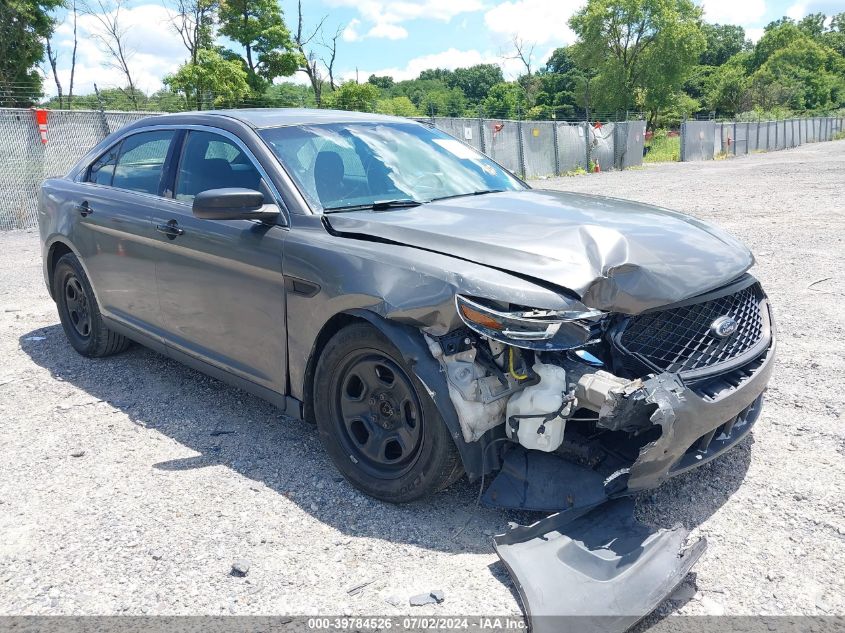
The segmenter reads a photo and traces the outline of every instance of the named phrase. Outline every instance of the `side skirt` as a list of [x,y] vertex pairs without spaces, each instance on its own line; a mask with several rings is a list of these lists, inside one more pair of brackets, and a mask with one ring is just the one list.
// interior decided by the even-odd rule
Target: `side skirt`
[[296,399],[266,388],[192,356],[168,346],[161,340],[143,333],[131,327],[114,320],[103,317],[108,327],[113,330],[140,344],[202,373],[254,395],[269,402],[283,411],[285,415],[297,419],[302,419],[302,403]]

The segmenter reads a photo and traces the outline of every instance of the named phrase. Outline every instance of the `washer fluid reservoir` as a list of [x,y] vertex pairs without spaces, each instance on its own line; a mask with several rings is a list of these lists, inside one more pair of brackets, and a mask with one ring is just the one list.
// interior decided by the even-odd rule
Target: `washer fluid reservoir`
[[[565,370],[559,366],[537,362],[532,368],[540,379],[539,383],[528,387],[511,397],[506,407],[506,432],[508,437],[517,440],[524,448],[549,452],[556,450],[563,441],[565,426],[565,416],[569,416],[572,403],[568,404],[562,409],[567,388]],[[551,414],[557,414],[552,419],[546,420]],[[512,416],[531,416],[512,418]]]

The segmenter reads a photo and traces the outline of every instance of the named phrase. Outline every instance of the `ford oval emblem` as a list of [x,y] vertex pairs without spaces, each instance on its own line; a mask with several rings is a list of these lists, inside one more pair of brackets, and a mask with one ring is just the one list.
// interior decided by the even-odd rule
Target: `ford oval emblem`
[[713,335],[719,338],[725,338],[735,333],[738,328],[738,324],[736,320],[729,316],[725,315],[717,318],[711,323],[710,330]]

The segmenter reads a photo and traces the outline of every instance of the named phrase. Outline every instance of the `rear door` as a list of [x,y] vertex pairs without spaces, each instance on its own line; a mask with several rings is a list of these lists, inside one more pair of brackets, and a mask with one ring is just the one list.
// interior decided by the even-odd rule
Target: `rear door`
[[248,220],[226,221],[203,220],[193,216],[191,204],[196,194],[209,189],[239,187],[260,190],[269,180],[245,145],[232,134],[211,128],[187,130],[175,169],[171,198],[164,198],[155,215],[157,259],[156,274],[159,300],[166,330],[166,343],[179,350],[279,393],[286,393],[286,340],[284,283],[282,273],[283,238],[287,231],[286,227]]
[[72,238],[96,293],[101,310],[106,316],[155,336],[160,334],[162,324],[155,280],[155,255],[152,219],[161,201],[164,167],[176,134],[175,130],[149,130],[129,135],[110,148],[91,165],[80,182],[73,183],[68,201],[70,214],[74,219]]

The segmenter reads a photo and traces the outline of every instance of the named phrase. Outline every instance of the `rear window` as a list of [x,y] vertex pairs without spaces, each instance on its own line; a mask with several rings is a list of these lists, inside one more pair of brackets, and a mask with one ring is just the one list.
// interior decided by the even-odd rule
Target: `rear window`
[[171,129],[162,131],[146,132],[131,135],[98,159],[90,168],[88,181],[128,190],[158,195],[164,164],[174,133]]

